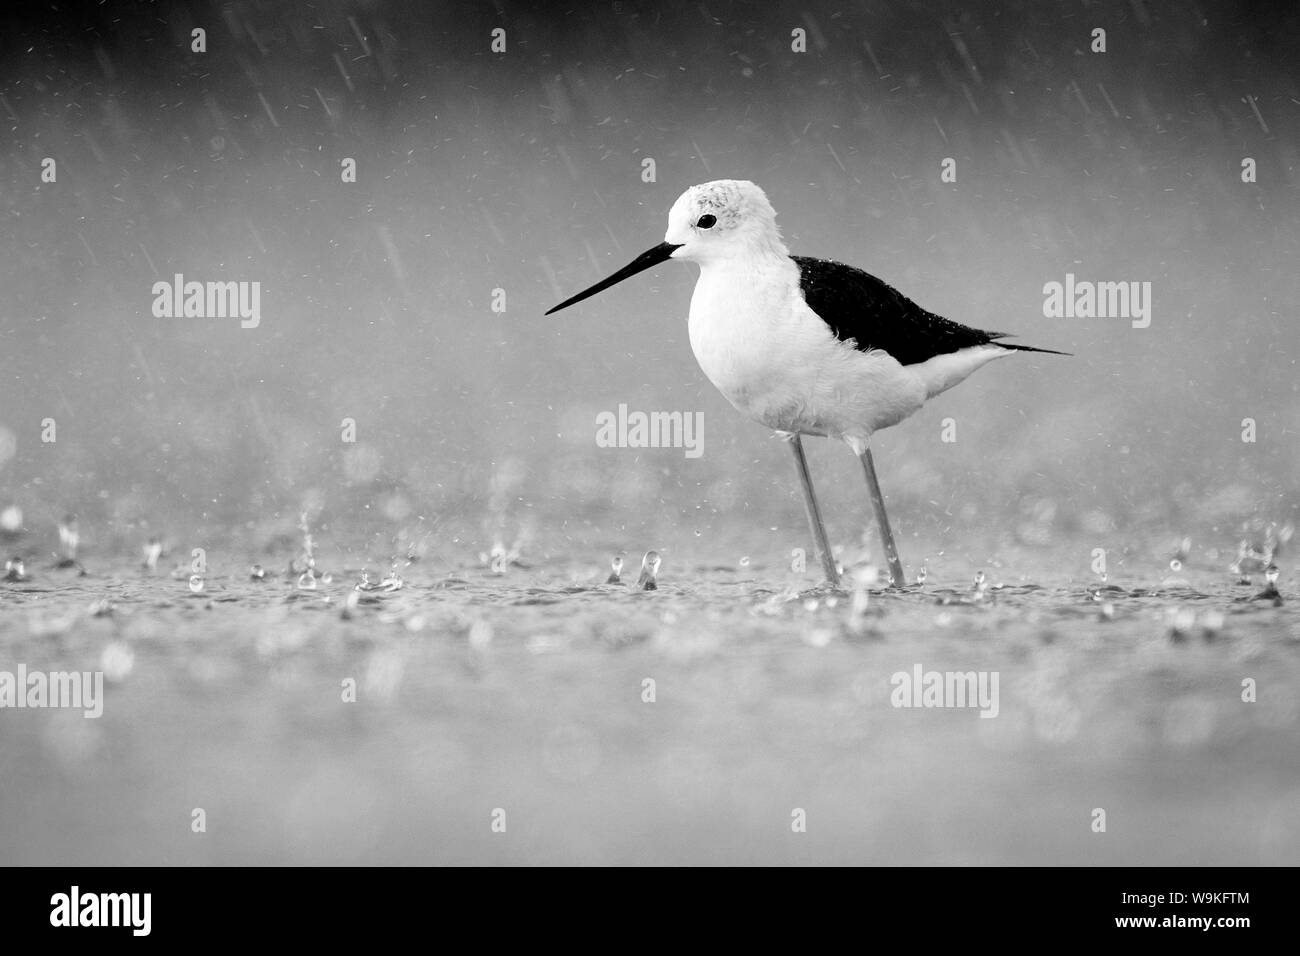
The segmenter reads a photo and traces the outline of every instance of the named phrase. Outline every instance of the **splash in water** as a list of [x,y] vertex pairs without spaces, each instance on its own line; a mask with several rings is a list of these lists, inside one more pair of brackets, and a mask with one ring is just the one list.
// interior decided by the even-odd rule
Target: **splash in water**
[[6,561],[4,580],[8,582],[21,582],[29,579],[25,571],[25,566],[22,558],[16,556]]
[[80,540],[76,516],[69,513],[59,524],[58,529],[60,547],[58,567],[67,568],[77,566],[77,553]]
[[652,550],[646,552],[643,558],[640,574],[636,585],[638,589],[646,591],[656,590],[658,587],[657,578],[661,565],[661,558],[658,552]]

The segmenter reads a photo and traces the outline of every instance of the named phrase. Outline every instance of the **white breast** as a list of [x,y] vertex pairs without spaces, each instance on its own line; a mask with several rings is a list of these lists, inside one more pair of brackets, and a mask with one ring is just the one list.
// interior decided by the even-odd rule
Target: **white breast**
[[698,363],[715,386],[731,401],[741,407],[754,393],[773,389],[783,377],[780,356],[799,342],[801,330],[791,319],[797,280],[797,268],[791,260],[788,269],[773,264],[763,269],[731,262],[704,264],[690,306],[689,338]]
[[694,354],[707,377],[738,410],[772,429],[865,442],[872,432],[902,420],[920,408],[928,391],[922,379],[882,352],[862,352],[838,340],[825,322],[808,308],[799,289],[798,268],[791,259],[764,262],[761,268],[731,260],[703,265],[690,308],[689,335]]

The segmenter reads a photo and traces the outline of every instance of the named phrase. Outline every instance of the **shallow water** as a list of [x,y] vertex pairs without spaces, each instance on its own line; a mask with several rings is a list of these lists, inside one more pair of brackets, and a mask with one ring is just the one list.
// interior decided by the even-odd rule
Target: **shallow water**
[[[577,559],[496,574],[487,568],[419,562],[401,568],[401,590],[365,593],[348,617],[343,608],[360,570],[321,555],[333,582],[305,591],[282,573],[207,576],[201,595],[182,577],[87,559],[88,574],[34,567],[30,582],[0,584],[0,668],[105,670],[109,677],[101,719],[66,710],[0,710],[0,859],[9,864],[510,863],[1294,864],[1300,861],[1300,701],[1300,617],[1294,604],[1250,599],[1262,589],[1206,568],[1116,586],[1055,576],[991,578],[982,599],[959,574],[902,592],[871,592],[867,612],[853,619],[851,596],[804,591],[815,579],[759,565],[665,566],[656,592],[602,584],[609,570]],[[999,673],[999,715],[983,720],[975,710],[893,708],[891,674],[932,669]],[[1242,702],[1242,679],[1258,681],[1258,703]],[[794,809],[806,811],[807,833],[791,832]],[[1092,832],[1094,807],[1106,810],[1106,833]],[[193,809],[205,810],[206,833],[191,832]],[[345,679],[356,679],[356,702],[342,701]],[[506,833],[492,832],[495,809],[505,810]],[[644,679],[655,680],[655,702],[642,702]]]

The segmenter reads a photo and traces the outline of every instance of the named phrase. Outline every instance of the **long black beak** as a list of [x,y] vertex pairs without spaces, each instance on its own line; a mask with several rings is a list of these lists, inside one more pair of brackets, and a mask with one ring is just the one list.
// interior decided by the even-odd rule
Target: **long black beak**
[[626,266],[608,277],[547,311],[547,316],[596,294],[622,281],[670,258],[673,252],[682,245],[663,242],[640,255]]

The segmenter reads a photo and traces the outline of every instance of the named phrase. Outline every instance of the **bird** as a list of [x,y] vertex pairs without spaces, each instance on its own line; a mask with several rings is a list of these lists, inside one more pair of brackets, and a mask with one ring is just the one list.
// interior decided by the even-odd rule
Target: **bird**
[[736,410],[784,437],[793,451],[809,526],[828,587],[841,587],[840,573],[828,539],[802,443],[803,435],[844,441],[861,462],[888,565],[891,586],[903,587],[907,582],[885,508],[869,442],[877,431],[898,424],[989,362],[1018,352],[1069,353],[1002,342],[1009,334],[971,328],[928,311],[874,275],[838,261],[792,255],[783,242],[772,205],[761,188],[749,180],[718,180],[688,187],[670,208],[664,240],[604,279],[546,311],[550,316],[669,259],[696,263],[700,267],[688,314],[688,337],[699,367]]

